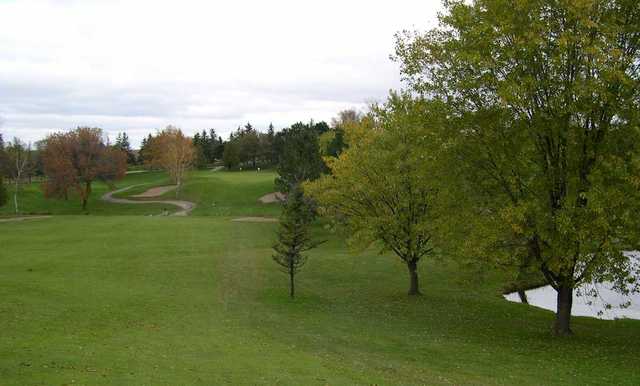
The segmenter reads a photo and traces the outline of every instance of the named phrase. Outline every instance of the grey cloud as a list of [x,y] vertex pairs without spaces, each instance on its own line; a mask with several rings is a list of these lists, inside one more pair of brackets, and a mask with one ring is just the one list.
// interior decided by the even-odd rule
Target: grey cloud
[[[0,2],[0,114],[6,120],[0,130],[6,136],[16,136],[33,141],[54,130],[67,129],[80,125],[100,126],[111,136],[125,129],[135,143],[151,130],[175,123],[191,134],[197,129],[216,128],[223,136],[249,120],[260,129],[272,122],[279,128],[302,119],[328,120],[340,109],[363,106],[364,102],[384,99],[389,89],[399,87],[398,69],[388,58],[393,42],[393,32],[420,23],[435,15],[439,1],[351,2],[332,0],[305,6],[293,0],[269,4],[260,1],[226,2],[158,2],[138,0],[123,2],[83,0],[26,0],[9,4]],[[366,17],[360,12],[364,4],[367,10]]]

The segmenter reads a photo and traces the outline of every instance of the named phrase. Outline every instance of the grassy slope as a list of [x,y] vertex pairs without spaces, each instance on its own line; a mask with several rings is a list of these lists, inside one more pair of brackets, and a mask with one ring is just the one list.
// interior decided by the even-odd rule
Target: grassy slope
[[[180,198],[196,202],[197,206],[192,215],[229,216],[242,216],[246,215],[263,216],[277,216],[279,212],[279,205],[258,203],[257,198],[274,191],[274,181],[277,174],[271,171],[228,172],[224,171],[214,172],[208,171],[195,171],[190,174]],[[175,192],[168,192],[162,197],[169,198],[175,198]]]
[[[640,354],[640,321],[603,321],[575,317],[575,338],[560,341],[549,336],[552,313],[502,300],[498,292],[502,282],[496,274],[479,283],[446,262],[431,261],[421,267],[425,297],[410,300],[404,295],[408,281],[404,267],[391,257],[366,253],[356,256],[347,253],[336,237],[316,250],[299,279],[299,298],[292,302],[287,298],[286,279],[269,259],[275,224],[232,223],[227,217],[199,216],[180,218],[129,216],[63,216],[20,223],[0,223],[2,242],[0,265],[0,376],[3,385],[56,384],[323,384],[638,384],[640,380],[636,362]],[[226,196],[232,204],[200,209],[202,214],[268,214],[278,207],[254,205],[255,198],[270,189],[267,176],[247,173],[206,174],[197,171],[184,194],[217,201]]]

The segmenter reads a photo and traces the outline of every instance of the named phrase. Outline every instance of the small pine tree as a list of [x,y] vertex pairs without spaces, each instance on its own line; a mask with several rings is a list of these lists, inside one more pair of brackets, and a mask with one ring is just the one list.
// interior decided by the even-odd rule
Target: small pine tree
[[0,207],[4,206],[7,203],[8,199],[8,194],[3,182],[3,178],[0,174]]
[[295,298],[295,276],[298,272],[305,264],[307,260],[307,256],[303,253],[312,249],[323,242],[313,242],[309,233],[310,217],[308,214],[308,206],[306,202],[301,188],[297,187],[289,193],[280,222],[280,226],[277,233],[278,240],[273,247],[275,252],[273,259],[289,277],[290,281],[290,294],[291,298]]

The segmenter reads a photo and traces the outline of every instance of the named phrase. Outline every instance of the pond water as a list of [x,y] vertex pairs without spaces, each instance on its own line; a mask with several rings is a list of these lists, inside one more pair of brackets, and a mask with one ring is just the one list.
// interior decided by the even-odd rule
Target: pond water
[[[618,293],[612,290],[613,285],[609,281],[597,284],[586,284],[580,287],[574,292],[572,312],[573,316],[586,316],[609,320],[620,318],[640,319],[640,293],[633,293],[626,296]],[[530,305],[556,312],[557,293],[550,285],[526,291],[527,298]],[[636,266],[640,265],[640,251],[624,253],[635,262]],[[520,303],[520,299],[517,293],[511,293],[503,296],[509,301]],[[598,294],[596,297],[590,296],[577,296],[576,293],[583,293],[594,288],[597,289]],[[631,302],[628,307],[621,307],[621,305]],[[610,308],[606,307],[610,304]]]

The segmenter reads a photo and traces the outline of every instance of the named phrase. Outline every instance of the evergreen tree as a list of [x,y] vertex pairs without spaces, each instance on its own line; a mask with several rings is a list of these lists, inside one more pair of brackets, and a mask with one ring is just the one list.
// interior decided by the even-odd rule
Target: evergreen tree
[[325,165],[320,155],[318,133],[314,128],[314,123],[307,124],[297,123],[288,128],[283,130],[276,135],[276,143],[275,147],[278,155],[278,163],[277,168],[278,176],[276,180],[276,184],[279,190],[283,192],[287,192],[294,187],[305,181],[309,181],[317,179],[325,169]]
[[236,141],[231,140],[224,145],[223,162],[227,169],[232,169],[238,166],[240,162],[240,154],[238,145]]
[[258,160],[261,150],[259,134],[250,123],[247,123],[244,128],[240,133],[239,141],[240,147],[240,159],[242,163],[250,162],[253,169],[257,169]]
[[125,131],[121,133],[118,133],[114,147],[126,153],[127,157],[127,164],[132,165],[136,163],[136,158],[131,148],[130,143],[128,136]]
[[282,215],[280,221],[280,226],[277,233],[278,240],[273,247],[275,252],[273,259],[289,277],[290,293],[291,298],[295,298],[295,276],[306,263],[308,257],[304,253],[314,248],[322,242],[314,242],[309,233],[310,218],[307,213],[308,209],[301,187],[297,187],[290,192]]
[[224,152],[225,146],[225,144],[221,137],[219,137],[218,136],[216,149],[214,155],[214,160],[222,160]]
[[216,133],[215,129],[209,129],[209,131],[204,130],[200,133],[196,133],[193,138],[193,143],[196,149],[197,157],[197,161],[196,159],[197,166],[201,168],[214,163],[218,159],[222,159],[223,153],[222,144],[222,140]]
[[330,128],[328,124],[324,121],[320,121],[320,122],[313,124],[312,122],[312,125],[314,129],[318,134],[319,135],[321,135],[326,132],[330,130]]
[[4,184],[2,175],[0,175],[0,207],[2,207],[7,203],[8,199],[8,194],[6,188]]
[[218,146],[216,133],[214,129],[209,129],[209,134],[205,141],[204,152],[207,159],[208,163],[212,164],[215,160],[215,155],[217,146]]
[[218,160],[222,159],[224,148],[224,143],[221,137],[217,135],[214,129],[210,129],[210,133],[209,134],[211,151],[210,156],[210,162],[214,162]]
[[147,137],[142,139],[141,146],[139,152],[139,160],[138,160],[140,164],[148,164],[151,159],[150,147],[153,140],[153,135],[149,133]]
[[269,165],[276,165],[278,161],[277,153],[275,147],[275,132],[274,127],[272,123],[270,123],[268,129],[266,136],[265,143],[265,147],[264,151],[265,153],[265,157]]
[[206,151],[207,137],[206,131],[202,130],[202,134],[196,133],[193,138],[192,141],[194,147],[195,155],[195,167],[200,169],[205,168],[208,163],[208,159],[206,155]]
[[0,176],[3,175],[8,175],[10,167],[9,166],[9,161],[7,153],[6,155],[4,140],[2,135],[0,132]]

